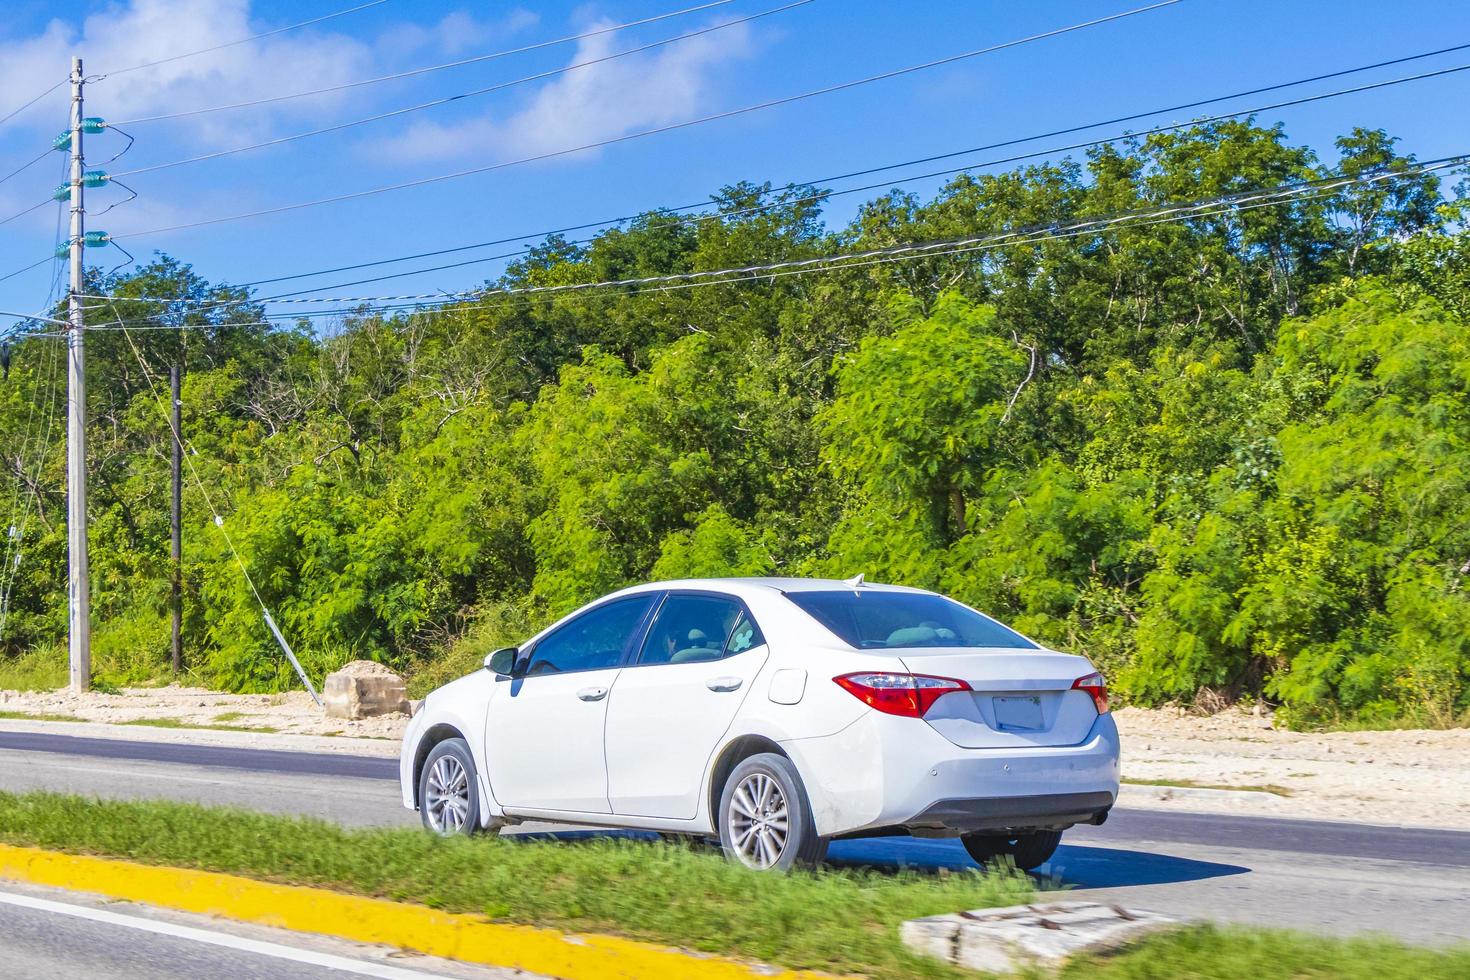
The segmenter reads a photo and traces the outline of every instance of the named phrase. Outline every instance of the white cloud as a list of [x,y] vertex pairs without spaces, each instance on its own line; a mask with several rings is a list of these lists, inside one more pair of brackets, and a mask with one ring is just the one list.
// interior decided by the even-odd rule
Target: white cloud
[[409,24],[401,25],[381,40],[384,50],[394,55],[424,49],[433,49],[452,57],[478,50],[488,43],[504,41],[536,25],[540,18],[532,11],[518,6],[497,18],[480,19],[466,11],[454,11],[447,14],[435,24],[424,26]]
[[[131,72],[115,74],[89,87],[88,114],[116,120],[267,97],[343,83],[372,71],[370,47],[345,35],[308,29],[249,42]],[[89,76],[228,43],[280,25],[250,21],[250,0],[127,0],[86,18],[80,26],[54,19],[36,36],[0,43],[0,92],[36,92],[68,73],[73,53],[85,56],[84,69]],[[242,124],[239,113],[197,117],[198,135],[213,140],[238,140],[242,125],[252,132],[278,114],[298,115],[320,109],[322,100],[299,100],[268,107]],[[59,129],[64,126],[65,96],[59,92],[25,115],[29,123]]]
[[[478,118],[452,123],[421,120],[394,137],[365,144],[364,150],[375,158],[405,163],[465,156],[496,161],[560,150],[671,123],[699,115],[708,104],[713,72],[723,63],[749,55],[752,37],[744,24],[672,44],[645,55],[621,58],[568,72],[541,87],[521,109],[498,118],[490,109]],[[577,64],[607,56],[632,44],[628,39],[608,34],[583,39],[567,64]],[[467,103],[459,102],[455,111],[464,112]]]

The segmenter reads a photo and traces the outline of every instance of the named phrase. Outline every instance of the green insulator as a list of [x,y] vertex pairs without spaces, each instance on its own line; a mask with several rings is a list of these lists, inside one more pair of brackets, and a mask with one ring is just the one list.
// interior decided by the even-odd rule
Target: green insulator
[[[110,235],[104,231],[89,231],[84,234],[80,243],[85,247],[102,247],[110,243]],[[54,255],[59,258],[67,257],[70,251],[71,242],[66,242],[56,248]]]
[[[110,178],[105,171],[85,171],[82,182],[84,187],[97,188],[107,183]],[[61,202],[69,200],[71,196],[71,183],[66,183],[58,186],[53,193],[53,200]]]
[[[81,129],[84,134],[99,134],[107,127],[105,121],[99,117],[87,117],[82,120]],[[57,150],[69,150],[71,146],[72,130],[65,130],[53,140],[53,148]]]

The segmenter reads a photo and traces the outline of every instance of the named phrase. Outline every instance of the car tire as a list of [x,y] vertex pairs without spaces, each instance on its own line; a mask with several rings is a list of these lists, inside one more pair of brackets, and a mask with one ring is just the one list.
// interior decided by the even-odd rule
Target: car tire
[[825,857],[827,841],[817,835],[808,797],[795,766],[785,757],[771,752],[750,756],[738,764],[727,779],[719,802],[718,823],[721,846],[728,859],[756,870],[788,871],[794,868],[815,866]]
[[1041,830],[1018,836],[1013,843],[1011,853],[1018,868],[1027,871],[1032,871],[1051,859],[1058,847],[1062,836],[1061,831]]
[[474,760],[467,744],[463,738],[448,738],[436,744],[425,760],[419,777],[419,795],[421,819],[425,828],[440,836],[472,835],[480,832],[480,800]]
[[977,833],[962,835],[961,841],[973,860],[983,866],[1002,856],[1009,856],[1017,869],[1028,871],[1033,870],[1045,863],[1053,856],[1060,842],[1061,831],[1039,830],[1011,837]]
[[1009,853],[1010,843],[1007,837],[976,833],[961,835],[961,842],[973,860],[982,867],[1004,854]]

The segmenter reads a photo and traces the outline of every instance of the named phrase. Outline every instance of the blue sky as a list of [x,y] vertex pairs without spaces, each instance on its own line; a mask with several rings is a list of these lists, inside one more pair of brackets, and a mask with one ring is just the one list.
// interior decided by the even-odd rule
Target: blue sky
[[[1470,4],[1402,0],[1391,4],[1366,0],[1191,0],[1138,16],[862,88],[571,156],[326,206],[177,232],[139,236],[148,229],[310,200],[482,166],[760,102],[1037,33],[1142,5],[1145,1],[1021,3],[996,0],[816,0],[793,10],[598,66],[342,132],[130,178],[139,200],[89,220],[143,260],[158,250],[183,259],[212,281],[241,282],[518,235],[657,207],[690,204],[733,180],[808,180],[1470,41]],[[692,6],[698,0],[599,0],[593,3],[391,0],[320,25],[98,81],[88,87],[87,113],[115,121],[296,92],[501,50]],[[0,116],[65,75],[72,52],[84,57],[89,75],[216,44],[352,6],[351,0],[8,0],[0,32]],[[592,39],[318,98],[122,127],[138,139],[130,153],[105,168],[115,173],[325,126],[545,71],[783,5],[783,0],[739,0],[708,10]],[[1355,125],[1386,128],[1422,159],[1469,151],[1470,72],[1275,113],[1291,137],[1331,157],[1331,139]],[[0,127],[0,176],[36,155],[66,123],[66,95],[59,91]],[[50,253],[56,212],[47,207],[0,227],[0,276]],[[500,271],[502,261],[327,292],[329,294],[423,293],[470,289]],[[60,154],[0,185],[0,218],[47,198],[60,177]],[[32,311],[44,305],[54,270],[45,266],[0,283],[0,309]],[[1469,62],[1465,51],[1290,92],[1297,95]],[[111,133],[88,141],[89,166],[100,166],[124,141]],[[125,195],[113,187],[88,194],[94,214]],[[830,220],[843,223],[864,195],[834,201]],[[342,274],[297,282],[287,288],[326,287],[360,276]],[[123,259],[109,248],[89,254],[91,264],[110,266]],[[931,181],[904,185],[923,194],[935,189]]]

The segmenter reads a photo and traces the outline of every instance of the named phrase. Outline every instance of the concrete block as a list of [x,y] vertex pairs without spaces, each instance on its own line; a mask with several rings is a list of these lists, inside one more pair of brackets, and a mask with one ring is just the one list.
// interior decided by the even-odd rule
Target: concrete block
[[911,920],[901,926],[903,943],[915,951],[964,968],[1001,974],[1018,972],[1029,967],[1057,967],[1074,955],[1113,950],[1159,929],[1181,924],[1181,920],[1150,912],[1088,902],[1058,902],[994,909],[985,909]]
[[373,661],[352,661],[339,670],[328,675],[324,683],[323,698],[326,715],[333,718],[358,719],[396,713],[408,713],[409,707],[404,680],[384,665]]

